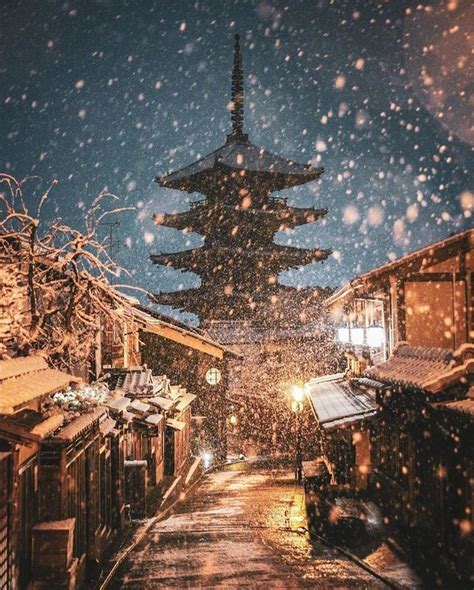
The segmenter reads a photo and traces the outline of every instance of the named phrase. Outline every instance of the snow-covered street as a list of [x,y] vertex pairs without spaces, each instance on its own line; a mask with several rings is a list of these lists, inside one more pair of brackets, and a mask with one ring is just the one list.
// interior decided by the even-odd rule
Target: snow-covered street
[[[138,547],[131,553],[110,587],[134,589],[171,587],[186,588],[270,587],[275,588],[385,588],[390,586],[342,555],[320,544],[312,544],[305,530],[306,523],[302,487],[295,487],[292,470],[244,464],[238,464],[225,470],[209,474],[172,516],[155,524]],[[397,559],[384,544],[367,561],[397,586],[415,589],[416,583],[408,567]]]

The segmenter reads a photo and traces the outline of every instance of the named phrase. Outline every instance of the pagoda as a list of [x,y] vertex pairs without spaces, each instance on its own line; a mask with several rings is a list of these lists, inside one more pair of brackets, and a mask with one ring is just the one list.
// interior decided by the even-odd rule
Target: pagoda
[[310,182],[319,178],[323,172],[322,168],[285,159],[251,143],[244,129],[244,87],[239,35],[235,35],[234,59],[231,88],[232,98],[230,108],[232,129],[223,146],[192,164],[155,179],[161,186],[190,193],[198,192],[205,195],[204,199],[191,203],[191,208],[182,213],[154,215],[156,224],[204,235],[203,247],[176,252],[150,255],[153,263],[196,273],[201,277],[200,287],[173,292],[162,292],[153,296],[155,303],[170,305],[197,315],[203,325],[216,321],[239,320],[264,325],[286,317],[287,301],[294,305],[301,300],[301,290],[278,283],[278,274],[284,270],[322,261],[332,252],[318,248],[306,249],[276,244],[273,239],[276,232],[313,222],[325,216],[327,209],[299,208],[288,205],[286,198],[271,196],[274,192]]

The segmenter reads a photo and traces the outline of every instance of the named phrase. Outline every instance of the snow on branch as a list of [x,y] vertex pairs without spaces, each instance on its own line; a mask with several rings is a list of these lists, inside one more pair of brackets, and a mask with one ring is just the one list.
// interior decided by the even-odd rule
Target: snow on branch
[[111,276],[118,276],[124,271],[110,258],[106,240],[100,241],[97,235],[99,224],[105,216],[131,209],[122,207],[111,210],[103,210],[103,204],[108,199],[118,200],[116,196],[102,190],[85,216],[86,228],[84,232],[71,228],[58,219],[49,222],[41,218],[42,209],[56,181],[39,197],[36,207],[26,207],[24,196],[24,187],[29,179],[19,181],[7,174],[0,174],[0,183],[6,190],[0,190],[0,356],[27,354],[33,350],[47,357],[51,364],[63,368],[70,369],[78,364],[83,365],[91,355],[101,323],[120,321],[133,305],[112,287],[107,279]]

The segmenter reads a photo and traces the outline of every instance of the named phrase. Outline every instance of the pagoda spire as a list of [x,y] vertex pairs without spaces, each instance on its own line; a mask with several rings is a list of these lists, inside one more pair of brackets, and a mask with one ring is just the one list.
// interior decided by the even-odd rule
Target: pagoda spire
[[243,78],[242,59],[240,49],[240,34],[235,34],[234,56],[234,60],[232,76],[231,93],[231,109],[232,133],[227,136],[227,141],[244,141],[248,140],[247,134],[243,133],[244,107],[244,95]]

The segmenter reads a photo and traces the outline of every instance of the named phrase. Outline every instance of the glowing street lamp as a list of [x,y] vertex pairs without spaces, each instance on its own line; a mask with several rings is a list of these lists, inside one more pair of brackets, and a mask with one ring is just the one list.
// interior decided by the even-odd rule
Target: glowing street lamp
[[304,397],[304,389],[301,387],[297,385],[293,385],[292,388],[292,396],[294,401],[299,403],[303,401]]
[[303,409],[304,390],[301,386],[293,385],[291,390],[291,394],[293,399],[292,405],[292,409],[295,414],[296,426],[296,437],[295,460],[295,480],[297,484],[301,483],[302,477],[302,468],[301,445],[301,424],[300,415]]

